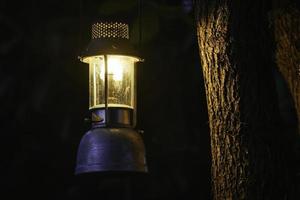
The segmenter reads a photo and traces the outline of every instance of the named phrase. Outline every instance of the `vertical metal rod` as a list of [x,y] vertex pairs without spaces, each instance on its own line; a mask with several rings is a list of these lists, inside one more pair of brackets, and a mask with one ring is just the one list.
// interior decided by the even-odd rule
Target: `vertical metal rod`
[[142,34],[142,18],[141,20],[142,16],[142,0],[139,0],[138,3],[138,12],[139,28],[139,36],[138,47],[139,49],[138,48],[139,52],[141,50]]
[[[78,47],[83,47],[82,46],[82,37],[83,21],[83,5],[82,0],[79,0],[79,34],[78,43]],[[78,54],[81,51],[80,48],[78,50]]]
[[[135,63],[134,66],[134,102],[133,119],[133,126],[135,127],[137,124],[137,103],[138,83],[138,79],[137,74],[138,76],[138,70],[137,63]],[[143,4],[142,0],[138,0],[138,12],[139,30],[139,36],[138,47],[138,51],[141,52],[142,42],[142,5],[143,7],[142,2]],[[137,62],[140,63],[140,60]]]
[[97,71],[96,66],[97,64],[95,63],[94,62],[92,67],[93,69],[93,103],[92,107],[96,106],[97,104],[97,103],[96,99],[98,98],[97,93],[97,89],[100,89],[95,87],[97,87],[97,83],[96,74],[97,73],[96,69]]
[[107,127],[108,123],[108,66],[107,55],[104,55],[104,59],[105,71],[105,80],[104,78],[105,84],[104,84],[105,86],[105,123]]
[[133,78],[134,88],[133,95],[134,99],[133,97],[134,102],[133,107],[133,127],[136,127],[137,121],[137,95],[138,95],[137,92],[138,91],[137,88],[137,63],[134,63],[134,67],[133,72],[134,73]]

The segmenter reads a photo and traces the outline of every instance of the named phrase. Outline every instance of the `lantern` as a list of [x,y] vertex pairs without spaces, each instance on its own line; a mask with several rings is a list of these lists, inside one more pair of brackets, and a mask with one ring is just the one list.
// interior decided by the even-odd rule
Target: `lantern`
[[80,55],[80,60],[89,65],[89,107],[92,125],[90,130],[84,135],[80,143],[77,156],[76,174],[91,172],[146,172],[145,153],[143,141],[139,133],[134,129],[136,124],[136,63],[141,61],[134,49],[129,42],[129,29],[128,24],[120,22],[97,22],[92,25],[92,39],[85,51]]

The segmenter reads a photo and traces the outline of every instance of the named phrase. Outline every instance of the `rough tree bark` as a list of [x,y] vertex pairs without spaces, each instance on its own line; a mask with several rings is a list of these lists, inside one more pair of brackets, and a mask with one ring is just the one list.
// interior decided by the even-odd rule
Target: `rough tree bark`
[[[298,175],[294,180],[297,188],[295,190],[295,195],[299,196],[300,192],[300,178],[299,174],[300,160],[300,140],[299,142],[300,134],[300,3],[296,1],[292,0],[273,0],[272,21],[276,46],[275,54],[277,66],[283,77],[288,86],[290,94],[291,94],[296,112],[298,121],[297,126],[297,132],[295,135],[298,137],[293,137],[294,141],[294,145],[296,154],[297,163],[295,163],[295,170]],[[294,131],[292,122],[287,124],[292,131]]]
[[276,60],[279,70],[282,74],[287,83],[294,101],[294,103],[298,118],[298,130],[300,134],[300,8],[291,0],[275,0],[274,3],[273,18],[274,32],[276,44]]
[[268,32],[268,22],[266,2],[261,0],[244,1],[232,0],[195,0],[195,6],[199,51],[202,65],[206,91],[211,140],[212,166],[212,185],[213,199],[218,200],[228,199],[237,200],[247,199],[251,200],[264,199],[284,199],[288,197],[287,190],[289,178],[287,161],[285,155],[288,151],[280,130],[280,120],[272,71],[271,47]]

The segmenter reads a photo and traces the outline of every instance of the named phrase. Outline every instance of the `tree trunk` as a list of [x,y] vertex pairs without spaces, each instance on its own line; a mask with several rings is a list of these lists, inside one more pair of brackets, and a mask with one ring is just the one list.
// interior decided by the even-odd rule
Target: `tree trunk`
[[279,70],[282,74],[288,85],[291,94],[293,98],[294,103],[298,118],[298,130],[300,127],[300,10],[290,2],[287,0],[282,1],[277,1],[274,6],[273,16],[274,28],[274,32],[276,43],[276,60]]
[[274,82],[272,72],[271,46],[268,31],[268,20],[267,15],[268,9],[262,0],[243,1],[233,0],[195,0],[198,43],[205,84],[210,127],[212,162],[212,183],[213,199],[218,200],[228,199],[237,200],[247,199],[251,200],[264,199],[286,199],[288,179],[286,160],[284,156],[287,151],[286,145],[280,135],[280,121]]
[[[300,98],[300,4],[296,5],[296,2],[292,0],[274,0],[272,16],[272,19],[276,44],[276,60],[277,66],[289,88],[289,91],[292,97],[297,116],[297,131],[291,139],[294,139],[294,147],[296,151],[296,156],[297,162],[295,163],[296,173],[299,175],[295,177],[295,181],[297,185],[297,187],[295,191],[298,196],[300,193],[300,176],[299,178],[300,170],[299,171],[300,163]],[[289,122],[287,126],[293,127],[293,124]]]

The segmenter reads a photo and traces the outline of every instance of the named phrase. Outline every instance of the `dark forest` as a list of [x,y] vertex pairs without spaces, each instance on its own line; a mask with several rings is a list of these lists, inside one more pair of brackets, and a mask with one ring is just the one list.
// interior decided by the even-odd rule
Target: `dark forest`
[[[132,199],[149,200],[172,199],[280,199],[300,199],[300,139],[299,135],[300,91],[300,24],[299,3],[295,1],[265,0],[247,1],[243,4],[236,1],[202,0],[80,0],[76,1],[60,0],[42,1],[32,0],[15,2],[0,0],[0,68],[1,172],[1,199],[27,198],[32,199]],[[92,22],[104,19],[121,19],[129,24],[130,41],[145,61],[138,66],[137,83],[137,129],[143,130],[143,140],[145,145],[148,174],[139,175],[90,173],[85,175],[75,175],[77,149],[82,136],[91,127],[86,119],[89,115],[89,67],[78,59],[91,37]]]

